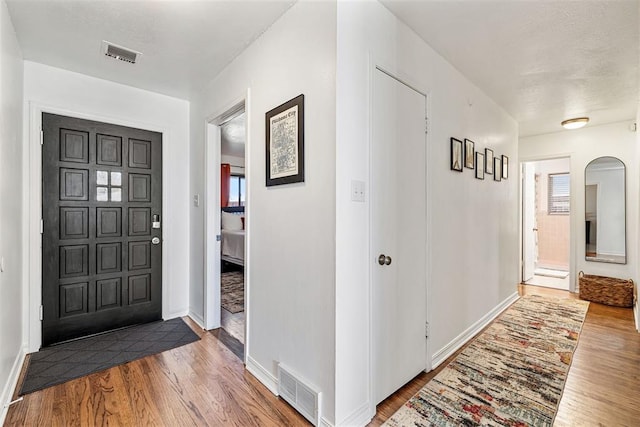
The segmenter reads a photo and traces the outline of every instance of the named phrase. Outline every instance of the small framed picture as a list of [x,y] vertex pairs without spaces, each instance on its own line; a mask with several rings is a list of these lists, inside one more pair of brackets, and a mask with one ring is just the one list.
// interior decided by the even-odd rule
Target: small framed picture
[[463,170],[463,146],[462,141],[452,137],[451,140],[451,170],[462,172]]
[[300,182],[304,182],[304,95],[302,94],[269,111],[265,114],[266,124],[266,187]]
[[474,169],[474,161],[475,163],[474,154],[474,142],[468,139],[465,139],[464,161],[464,165],[465,167],[470,169]]
[[493,160],[493,166],[494,174],[493,172],[494,181],[501,181],[501,170],[500,172],[501,166],[501,159],[498,157],[494,157]]
[[476,152],[475,153],[475,177],[478,179],[484,180],[484,170],[485,172],[484,163],[484,158],[485,158],[484,154],[478,151]]
[[506,155],[502,155],[502,166],[501,164],[502,179],[508,179],[508,170],[509,160],[507,156]]
[[488,174],[493,174],[494,166],[494,154],[492,149],[486,148],[485,149],[485,172]]

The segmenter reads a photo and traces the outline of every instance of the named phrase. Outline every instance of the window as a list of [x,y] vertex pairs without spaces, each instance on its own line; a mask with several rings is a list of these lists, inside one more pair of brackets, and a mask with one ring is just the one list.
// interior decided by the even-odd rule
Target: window
[[245,185],[245,177],[241,175],[230,175],[230,181],[229,202],[228,206],[245,206],[245,196],[246,192]]
[[563,173],[561,174],[549,174],[548,179],[548,214],[568,214],[570,211],[570,173]]

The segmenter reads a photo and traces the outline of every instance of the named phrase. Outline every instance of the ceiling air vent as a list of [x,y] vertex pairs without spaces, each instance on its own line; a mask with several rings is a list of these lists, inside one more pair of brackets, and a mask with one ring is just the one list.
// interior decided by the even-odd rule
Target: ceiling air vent
[[102,41],[102,47],[103,53],[107,56],[126,62],[130,63],[135,64],[138,58],[141,53],[114,44],[107,41]]

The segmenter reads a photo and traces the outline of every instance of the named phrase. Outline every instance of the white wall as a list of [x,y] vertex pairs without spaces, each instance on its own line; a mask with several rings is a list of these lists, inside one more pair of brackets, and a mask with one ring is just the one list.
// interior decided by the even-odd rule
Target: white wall
[[[640,331],[640,303],[638,299],[639,290],[637,281],[635,281],[634,298],[635,307],[634,308],[636,330]],[[640,165],[640,149],[636,149],[634,165]],[[636,130],[640,120],[640,104],[639,102],[635,123]],[[638,209],[638,219],[640,222],[640,195],[635,202],[636,209]],[[636,131],[635,133],[636,137],[636,146],[640,147],[640,132]],[[635,258],[637,265],[640,265],[640,253],[636,253]],[[640,172],[636,177],[636,183],[640,189]],[[628,180],[629,185],[633,186],[633,182]],[[634,203],[632,199],[627,201],[630,204]],[[638,267],[636,267],[636,271],[638,271]]]
[[22,207],[23,202],[22,159],[22,126],[23,72],[23,62],[21,52],[5,2],[1,0],[0,5],[0,201],[0,259],[3,259],[3,271],[0,271],[0,425],[6,414],[5,404],[10,400],[13,386],[21,367],[22,351],[23,306],[22,301],[22,272],[23,250],[22,230],[24,213]]
[[[571,159],[571,182],[572,196],[571,200],[572,254],[576,272],[583,271],[587,274],[593,274],[637,280],[638,250],[638,216],[640,181],[637,160],[637,134],[629,129],[634,120],[597,126],[588,126],[581,129],[527,137],[519,140],[520,161],[569,155]],[[585,213],[585,168],[590,161],[601,156],[611,156],[619,158],[626,165],[627,249],[627,265],[585,261],[585,229],[584,225]]]
[[[25,83],[25,146],[29,147],[32,159],[23,166],[30,179],[31,214],[28,229],[33,233],[39,225],[39,167],[32,167],[33,157],[41,149],[33,134],[39,130],[40,110],[162,132],[163,137],[163,315],[165,319],[185,315],[188,308],[189,249],[188,235],[189,225],[188,208],[190,203],[189,192],[189,103],[186,101],[32,62],[25,61],[24,75]],[[29,316],[31,337],[40,337],[40,323],[37,317],[40,298],[39,274],[31,271],[28,280],[31,291]],[[39,259],[39,248],[32,243],[30,251],[31,259]],[[37,343],[30,342],[31,351],[37,350]],[[25,235],[25,242],[29,237],[28,230]]]
[[[369,148],[370,62],[380,65],[427,94],[430,129],[428,137],[428,252],[428,318],[430,322],[429,358],[444,352],[460,341],[456,338],[515,293],[518,280],[518,210],[517,123],[378,2],[338,2],[337,78],[336,207],[336,417],[337,425],[363,425],[376,411],[370,399],[370,312],[369,271],[372,261],[369,256],[369,204],[351,202],[349,192],[351,179],[369,182]],[[496,155],[506,154],[511,160],[508,181],[494,182],[488,174],[483,181],[475,179],[473,171],[467,168],[462,174],[449,169],[450,136],[475,140],[477,150],[491,147]]]
[[245,174],[245,157],[239,157],[221,154],[221,163],[227,163],[231,165],[231,174]]
[[[222,113],[250,90],[246,108],[248,132],[246,151],[246,173],[248,186],[247,223],[248,322],[247,367],[273,386],[277,374],[276,365],[280,361],[318,387],[323,394],[321,415],[330,422],[334,419],[334,368],[335,148],[335,3],[303,1],[297,3],[207,86],[192,103],[191,194],[204,194],[205,123],[207,119]],[[305,94],[305,183],[266,188],[265,183],[265,113],[299,94]],[[191,267],[192,301],[197,296],[202,302],[204,268],[202,259],[204,227],[204,203],[191,209]]]

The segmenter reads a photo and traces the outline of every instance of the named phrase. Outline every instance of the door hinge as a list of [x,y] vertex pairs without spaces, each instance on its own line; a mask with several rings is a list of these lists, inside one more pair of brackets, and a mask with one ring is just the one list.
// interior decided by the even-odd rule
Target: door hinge
[[427,322],[425,322],[425,337],[428,338],[429,338],[429,323]]
[[43,234],[44,230],[44,223],[42,218],[40,221],[40,234]]
[[40,305],[39,310],[39,320],[42,321],[43,321],[43,305]]
[[43,145],[44,137],[44,132],[45,131],[41,130],[40,135],[40,144]]
[[429,120],[426,116],[425,118],[425,134],[428,134],[429,132]]

